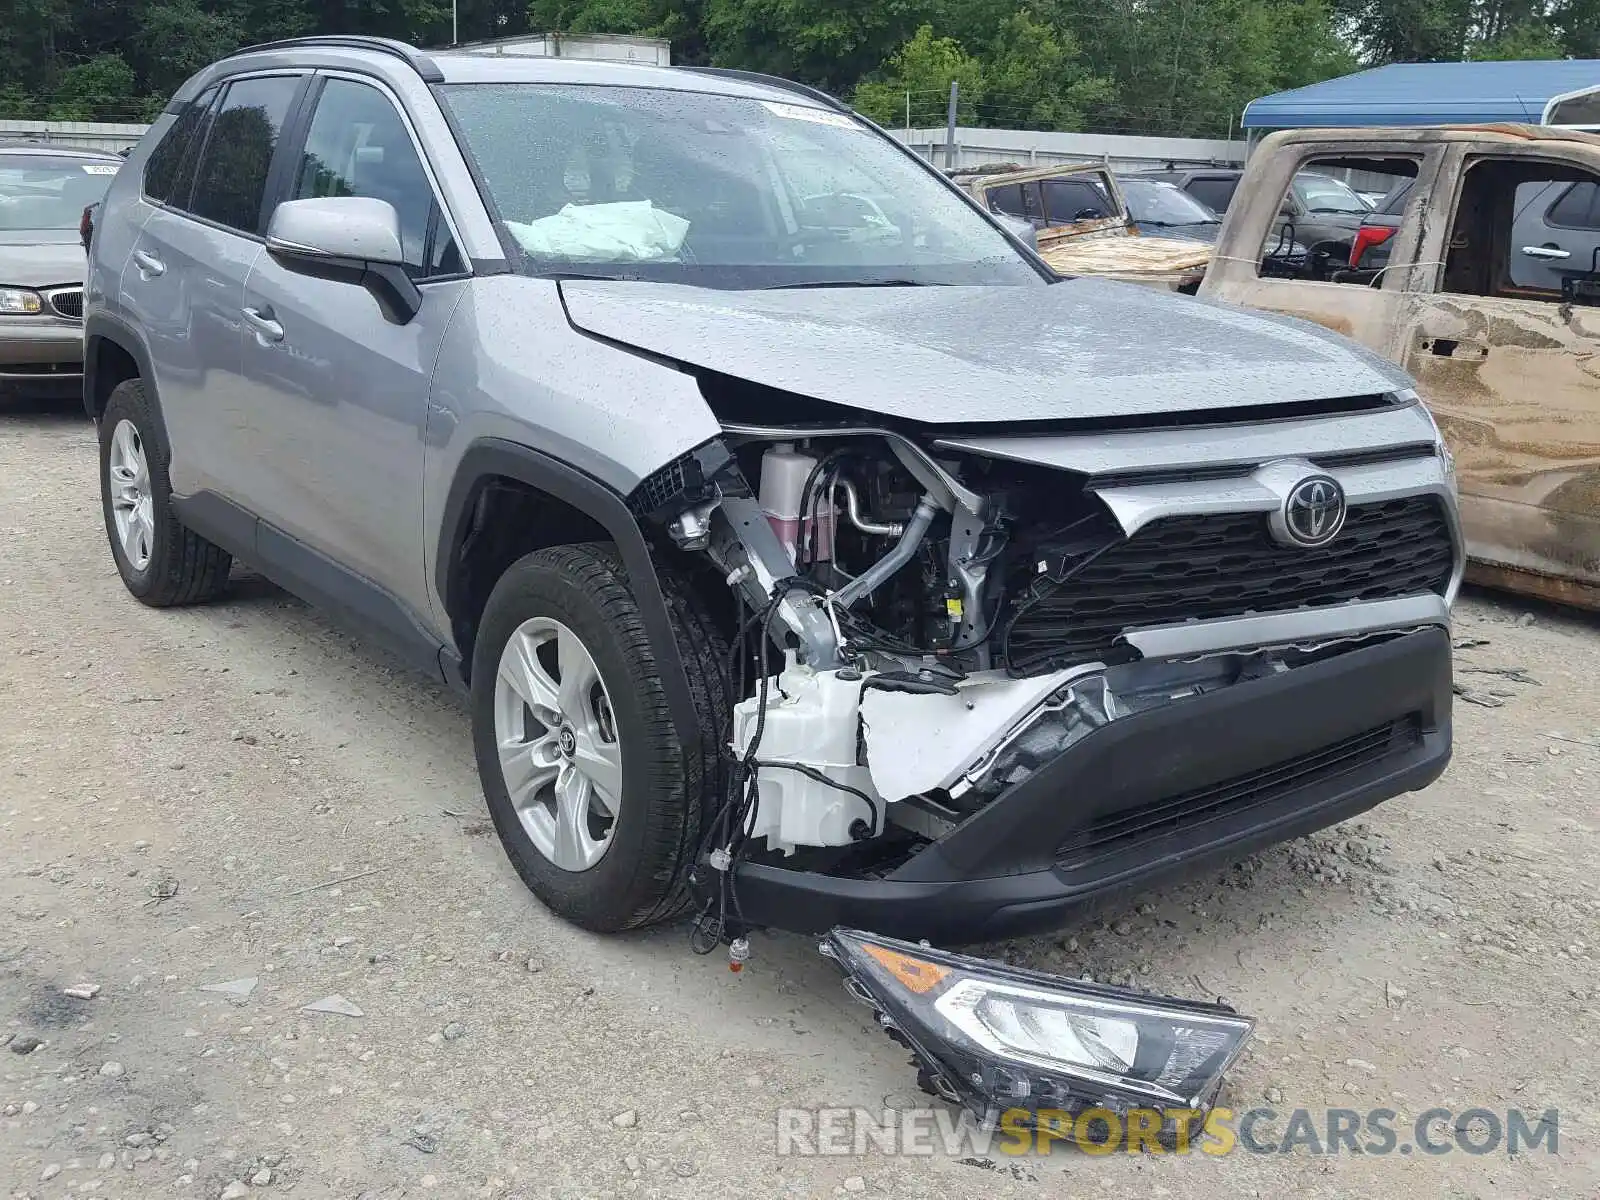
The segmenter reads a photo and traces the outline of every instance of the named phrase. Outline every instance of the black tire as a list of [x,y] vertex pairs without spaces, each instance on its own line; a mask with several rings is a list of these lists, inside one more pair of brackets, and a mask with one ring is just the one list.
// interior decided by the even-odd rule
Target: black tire
[[[232,560],[227,552],[185,527],[172,511],[168,470],[170,458],[163,429],[140,379],[122,381],[112,393],[99,419],[100,477],[104,521],[117,569],[128,591],[147,606],[168,607],[201,603],[214,599],[226,589]],[[110,463],[113,435],[123,420],[133,425],[147,465],[153,525],[149,562],[141,569],[136,568],[123,549],[114,518]]]
[[[732,721],[724,674],[727,643],[690,587],[667,571],[657,573],[678,647],[687,671],[702,734],[700,752],[688,755],[676,733],[661,684],[658,664],[621,562],[610,544],[592,543],[543,549],[516,561],[498,581],[487,602],[474,647],[471,704],[475,754],[491,817],[510,860],[527,887],[556,914],[590,931],[609,933],[665,922],[679,916],[690,902],[687,881],[713,797],[719,795],[723,773],[720,750]],[[623,769],[622,797],[608,849],[598,863],[582,873],[564,870],[541,854],[525,831],[507,791],[496,744],[494,694],[501,653],[513,633],[528,619],[553,617],[579,636],[600,670],[615,718]]]

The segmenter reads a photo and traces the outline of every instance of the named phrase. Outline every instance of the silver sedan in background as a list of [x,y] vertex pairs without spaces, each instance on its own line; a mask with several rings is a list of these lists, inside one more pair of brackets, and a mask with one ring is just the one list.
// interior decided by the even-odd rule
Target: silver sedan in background
[[99,202],[124,159],[113,153],[36,144],[0,145],[0,399],[18,395],[77,396],[81,390],[83,289],[86,262],[80,229],[86,207]]

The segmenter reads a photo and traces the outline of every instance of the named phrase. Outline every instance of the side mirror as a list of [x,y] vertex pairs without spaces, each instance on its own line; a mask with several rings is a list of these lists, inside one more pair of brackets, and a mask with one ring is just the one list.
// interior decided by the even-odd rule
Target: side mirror
[[277,206],[267,232],[267,249],[282,259],[335,259],[384,265],[397,265],[403,262],[398,216],[392,205],[382,200],[350,196],[291,200]]
[[408,323],[420,309],[422,296],[406,270],[397,211],[385,200],[346,196],[295,200],[279,203],[268,226],[266,248],[285,268],[305,275],[362,285],[373,294],[386,318],[398,324]]

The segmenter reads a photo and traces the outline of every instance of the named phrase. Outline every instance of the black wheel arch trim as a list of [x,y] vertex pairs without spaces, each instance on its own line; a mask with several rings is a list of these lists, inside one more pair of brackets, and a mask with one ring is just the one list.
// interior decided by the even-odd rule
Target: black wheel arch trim
[[547,454],[505,439],[482,438],[469,445],[458,464],[443,511],[434,568],[437,591],[447,614],[455,612],[457,586],[452,567],[466,538],[478,487],[489,478],[502,477],[520,481],[588,515],[609,533],[622,560],[656,660],[668,708],[686,754],[698,753],[702,736],[693,697],[648,543],[624,497],[602,482]]
[[134,361],[145,387],[147,397],[155,409],[158,418],[164,421],[148,351],[143,340],[126,322],[104,313],[91,313],[86,316],[84,334],[83,391],[82,400],[86,413],[93,420],[97,418],[95,399],[98,385],[98,355],[95,350],[100,342],[109,341],[128,354]]

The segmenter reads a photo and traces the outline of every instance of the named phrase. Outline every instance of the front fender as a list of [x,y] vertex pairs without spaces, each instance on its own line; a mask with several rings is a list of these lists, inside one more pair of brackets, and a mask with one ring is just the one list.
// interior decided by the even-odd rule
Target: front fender
[[425,430],[423,530],[426,576],[437,629],[451,629],[450,565],[471,515],[467,507],[483,478],[497,475],[519,480],[584,512],[608,531],[627,569],[652,642],[675,723],[686,744],[697,742],[699,725],[647,543],[625,499],[649,474],[722,433],[693,376],[670,364],[616,347],[570,327],[556,282],[509,275],[473,279],[456,310],[434,369]]

